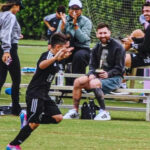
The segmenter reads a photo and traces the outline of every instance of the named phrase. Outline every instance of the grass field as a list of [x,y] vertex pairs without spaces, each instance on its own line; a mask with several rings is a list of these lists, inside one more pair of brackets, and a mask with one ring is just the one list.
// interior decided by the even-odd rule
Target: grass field
[[[103,122],[90,120],[63,120],[61,124],[55,125],[42,125],[21,145],[23,150],[85,150],[150,150],[150,123],[145,121],[145,112],[138,112],[116,111],[111,111],[112,120]],[[4,150],[6,146],[16,135],[19,131],[20,127],[20,122],[19,117],[9,116],[0,116],[0,150]],[[41,42],[36,41],[34,45],[43,45],[43,46],[19,46],[19,54],[21,63],[21,67],[36,67],[36,63],[41,53],[47,50],[47,46],[45,46],[45,41]],[[138,107],[145,107],[145,104],[137,103],[130,103],[119,101],[107,100],[106,103],[107,106],[115,106]],[[10,104],[11,100],[10,96],[6,95],[3,87],[0,97],[0,105]],[[32,76],[28,75],[29,76],[22,76],[22,83],[29,83]],[[25,89],[21,88],[20,102],[25,102]],[[72,104],[72,99],[65,99],[64,102],[66,104]],[[34,44],[34,41],[22,41],[24,45],[30,44],[30,43]],[[142,87],[143,85],[136,82],[136,87]],[[63,115],[68,109],[61,109]],[[11,82],[9,75],[6,82]]]

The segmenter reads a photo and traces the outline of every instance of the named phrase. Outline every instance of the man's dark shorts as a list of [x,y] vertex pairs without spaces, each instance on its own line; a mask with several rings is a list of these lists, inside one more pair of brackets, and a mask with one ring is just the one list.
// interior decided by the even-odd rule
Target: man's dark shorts
[[147,56],[143,57],[139,55],[141,54],[131,54],[131,67],[133,68],[143,66],[149,66],[150,64],[150,56]]
[[27,116],[28,122],[39,123],[40,123],[40,122],[42,115],[45,115],[50,117],[52,116],[61,114],[60,110],[59,109],[55,103],[55,102],[50,99],[46,101],[42,100],[43,99],[33,98],[26,98],[27,108]]
[[122,83],[122,79],[124,79],[120,76],[117,76],[113,77],[104,79],[100,79],[100,81],[102,84],[102,91],[105,93],[103,94],[107,94],[119,88],[121,83]]

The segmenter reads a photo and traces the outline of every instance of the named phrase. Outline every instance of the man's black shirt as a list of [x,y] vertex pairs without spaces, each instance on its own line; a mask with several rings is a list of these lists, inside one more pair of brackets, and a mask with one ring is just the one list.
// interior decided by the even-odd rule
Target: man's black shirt
[[55,75],[58,71],[59,67],[58,66],[58,61],[56,61],[46,68],[42,70],[42,69],[39,68],[39,64],[44,60],[50,59],[54,56],[50,51],[46,51],[48,52],[43,53],[38,61],[37,65],[37,69],[27,89],[26,96],[32,98],[40,98],[44,100],[50,99],[49,98],[48,94],[50,87],[50,86],[53,80]]
[[107,49],[108,51],[107,58],[106,56],[107,65],[104,66],[104,68],[101,68],[105,71],[108,72],[108,77],[111,78],[109,77],[119,76],[123,76],[123,75],[125,68],[125,51],[121,44],[117,42],[117,41],[112,38],[111,38],[108,43],[106,47],[105,48],[103,47],[101,42],[98,42],[94,48],[93,49],[91,53],[90,61],[89,66],[89,71],[88,75],[93,74],[95,74],[95,70],[99,68],[100,64],[101,57],[103,49]]

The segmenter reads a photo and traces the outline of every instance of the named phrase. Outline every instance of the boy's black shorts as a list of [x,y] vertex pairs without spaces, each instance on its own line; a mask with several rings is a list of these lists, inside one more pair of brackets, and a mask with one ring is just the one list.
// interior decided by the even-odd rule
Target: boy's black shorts
[[61,114],[60,110],[59,109],[55,103],[55,102],[50,99],[50,100],[45,101],[41,99],[35,98],[27,98],[26,96],[27,110],[27,116],[28,122],[36,123],[40,123],[40,122],[42,115],[45,115],[50,117],[52,116]]
[[146,66],[150,65],[150,56],[141,57],[140,54],[131,54],[131,63],[132,61],[131,67],[133,68],[142,66]]

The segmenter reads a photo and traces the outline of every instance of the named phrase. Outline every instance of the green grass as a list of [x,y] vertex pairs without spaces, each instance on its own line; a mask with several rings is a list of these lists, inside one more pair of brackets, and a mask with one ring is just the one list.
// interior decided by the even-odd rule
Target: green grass
[[19,45],[26,45],[39,46],[47,46],[47,41],[43,40],[25,40],[23,39],[19,41]]
[[[99,149],[108,150],[148,150],[150,147],[150,133],[149,135],[150,129],[150,124],[144,121],[145,113],[133,112],[112,112],[112,121],[107,121],[103,122],[90,120],[65,120],[61,123],[57,125],[42,125],[35,131],[31,135],[25,142],[21,145],[23,150],[36,150],[34,149],[43,150],[74,150],[101,150]],[[5,147],[16,135],[19,131],[20,126],[19,119],[16,117],[7,116],[0,117],[1,124],[0,127],[0,149],[5,149]],[[63,114],[67,110],[62,110]]]
[[[103,122],[90,120],[63,120],[61,124],[55,125],[42,125],[21,145],[23,150],[36,150],[34,149],[43,150],[102,150],[100,149],[107,150],[146,150],[150,149],[150,126],[149,122],[145,122],[145,112],[117,111],[111,111],[112,120]],[[18,117],[10,116],[0,116],[0,150],[3,150],[8,143],[16,136],[19,131],[20,127],[20,122]],[[21,63],[21,67],[36,67],[36,63],[41,53],[47,50],[47,46],[42,46],[38,45],[39,46],[19,46],[19,55]],[[145,107],[145,104],[137,103],[131,103],[119,101],[110,100],[106,100],[106,106],[115,106],[138,107]],[[11,97],[5,94],[5,88],[3,88],[0,97],[0,105],[11,104]],[[21,83],[29,83],[32,77],[31,75],[23,75]],[[21,88],[20,102],[25,102],[25,94],[26,88]],[[30,45],[30,42],[33,45],[41,42],[44,43],[44,41],[26,41],[22,41],[23,45],[27,44]],[[64,104],[72,104],[72,99],[64,99]],[[136,81],[136,87],[142,88],[143,85]],[[11,82],[9,74],[6,83]],[[61,109],[63,115],[68,109]],[[81,100],[81,105],[83,102]]]

